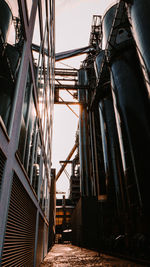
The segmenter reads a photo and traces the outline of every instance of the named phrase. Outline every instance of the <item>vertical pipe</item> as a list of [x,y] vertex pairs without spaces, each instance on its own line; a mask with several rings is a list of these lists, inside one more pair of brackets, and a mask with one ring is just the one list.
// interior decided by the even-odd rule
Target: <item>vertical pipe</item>
[[96,184],[96,160],[94,150],[94,127],[92,117],[92,113],[90,110],[89,116],[90,132],[90,139],[91,149],[91,153],[92,169],[92,192],[93,196],[96,196],[97,195]]
[[113,182],[114,183],[116,198],[117,207],[118,215],[122,214],[122,209],[125,210],[125,197],[124,186],[122,176],[123,178],[123,170],[122,166],[121,157],[118,139],[115,117],[112,99],[111,95],[104,99],[104,106],[105,118],[107,133],[107,138],[109,153],[110,175],[109,179],[111,180],[113,176],[113,181],[114,182],[110,181],[113,186]]
[[[88,127],[87,120],[88,118],[87,109],[85,105],[80,105],[79,122],[79,147],[80,163],[80,167],[81,187],[81,193],[82,195],[86,195],[88,196],[90,192],[89,181],[90,181],[89,172],[89,157],[88,153],[89,153],[88,133]],[[80,84],[84,85],[87,84],[87,79],[86,72],[84,69],[80,69],[79,72],[79,84]],[[86,92],[82,89],[81,88],[78,92],[78,96],[79,102],[86,102]]]
[[[108,156],[108,150],[107,146],[106,131],[105,121],[104,114],[104,105],[103,101],[104,100],[100,101],[99,106],[100,122],[101,133],[102,141],[103,154],[104,162],[105,173],[106,181],[108,178],[108,171],[109,167]],[[105,182],[107,183],[107,181]]]

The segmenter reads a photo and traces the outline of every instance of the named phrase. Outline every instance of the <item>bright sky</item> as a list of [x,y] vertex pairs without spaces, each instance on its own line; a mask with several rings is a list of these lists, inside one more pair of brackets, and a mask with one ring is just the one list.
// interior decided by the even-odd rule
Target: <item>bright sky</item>
[[[66,51],[71,49],[83,47],[88,45],[89,41],[91,26],[93,15],[103,15],[105,11],[114,1],[112,0],[55,0],[56,10],[55,16],[56,30],[56,52]],[[60,167],[59,160],[65,160],[73,146],[75,142],[75,133],[77,129],[77,119],[73,113],[66,107],[61,105],[55,105],[54,112],[53,144],[52,153],[52,167],[56,169],[56,174]],[[59,179],[57,183],[57,191],[63,191],[67,192],[66,197],[68,197],[69,191],[69,181],[64,172]],[[76,68],[79,68],[82,60],[86,57],[85,56],[82,56],[62,61],[62,62]],[[78,108],[74,106],[71,107],[77,112]],[[70,173],[70,165],[66,168]],[[64,67],[66,66],[60,65],[58,67]],[[57,197],[61,197],[61,195],[57,195]]]

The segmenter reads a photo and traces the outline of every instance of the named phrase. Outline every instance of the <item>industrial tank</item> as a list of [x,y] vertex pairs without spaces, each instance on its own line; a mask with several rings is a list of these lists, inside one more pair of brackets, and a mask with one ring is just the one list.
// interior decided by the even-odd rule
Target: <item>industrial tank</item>
[[[112,28],[117,11],[117,4],[114,4],[107,10],[103,16],[102,23],[103,39],[102,41],[103,45],[104,50],[106,47],[107,42],[111,35],[112,29]],[[127,31],[125,35],[125,26],[127,22],[127,16],[128,15],[124,14],[123,15],[120,22],[118,29],[118,44],[121,37],[121,39],[124,39],[126,35],[129,33]]]
[[[120,177],[122,174],[122,169],[121,158],[118,139],[116,124],[113,105],[111,94],[110,79],[109,70],[105,63],[106,63],[105,54],[105,50],[101,50],[97,56],[94,63],[95,67],[95,71],[97,79],[98,91],[105,91],[105,93],[99,93],[99,114],[101,130],[102,139],[103,153],[105,169],[106,181],[108,178],[107,184],[112,183],[114,184],[113,188],[115,188],[116,199],[118,215],[124,206],[124,200],[123,185],[119,182],[121,181]],[[113,181],[111,180],[113,176]]]
[[[143,76],[135,47],[130,35],[126,35],[126,38],[120,39],[119,50],[116,42],[114,45],[115,52],[110,60],[111,79],[113,99],[118,129],[118,133],[120,142],[120,147],[122,154],[123,166],[127,176],[126,179],[126,188],[128,195],[128,202],[130,207],[132,204],[150,208],[147,201],[149,201],[148,184],[149,180],[147,175],[150,171],[149,157],[148,157],[150,149],[150,114],[148,96]],[[106,26],[105,17],[111,24],[112,19],[112,7],[104,17],[103,22]],[[124,31],[130,33],[129,24],[125,23]],[[119,33],[119,29],[124,25],[120,25],[118,28],[118,33],[115,40],[117,40]],[[108,24],[108,32],[112,26]],[[132,198],[134,194],[135,199]]]
[[[89,167],[89,157],[88,138],[88,125],[87,120],[88,118],[87,109],[86,105],[82,105],[84,104],[80,105],[79,120],[79,145],[80,165],[80,173],[81,181],[82,195],[88,195],[89,191],[91,187],[89,184],[90,183],[90,179],[89,174],[90,174]],[[88,83],[87,73],[86,69],[82,68],[81,68],[78,73],[78,76],[79,86],[82,85],[87,85]],[[85,104],[87,99],[86,90],[81,89],[79,90],[78,91],[78,98],[79,102],[84,102]]]
[[149,76],[149,80],[150,78],[150,18],[149,20],[150,12],[150,1],[148,0],[140,0],[128,1],[124,0],[129,4],[125,4],[127,5],[128,14],[130,22],[132,27],[131,28],[136,44],[142,58],[145,63]]
[[105,47],[111,32],[112,26],[113,21],[115,16],[117,5],[118,4],[112,6],[112,7],[107,10],[103,16],[102,23],[103,39],[103,45],[105,49]]
[[[116,124],[114,110],[111,93],[108,97],[103,100],[103,114],[105,121],[105,125],[107,136],[106,134],[107,140],[109,163],[109,167],[110,179],[109,183],[114,185],[116,197],[116,205],[118,216],[120,215],[125,208],[125,193],[123,181],[121,178],[123,175],[123,170],[121,160],[118,137]],[[113,176],[113,183],[111,178]]]
[[[124,200],[123,185],[119,182],[121,182],[120,176],[122,175],[122,169],[121,158],[118,139],[116,124],[113,105],[112,100],[111,94],[110,77],[109,70],[106,61],[105,54],[105,50],[101,50],[96,57],[94,62],[95,72],[97,80],[97,97],[96,102],[98,103],[99,113],[100,129],[101,139],[98,140],[99,144],[101,143],[102,148],[103,152],[103,157],[104,165],[103,167],[101,162],[101,170],[104,166],[105,180],[104,178],[105,182],[100,179],[100,189],[105,188],[104,192],[111,188],[110,184],[114,184],[112,186],[115,190],[114,196],[117,208],[118,216],[120,212],[124,206]],[[113,194],[108,191],[108,199]],[[96,118],[96,124],[98,121]],[[106,188],[106,184],[108,188]]]

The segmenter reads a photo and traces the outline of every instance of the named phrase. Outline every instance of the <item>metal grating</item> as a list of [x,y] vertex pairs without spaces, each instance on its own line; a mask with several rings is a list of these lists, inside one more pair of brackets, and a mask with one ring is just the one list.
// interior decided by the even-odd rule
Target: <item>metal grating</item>
[[40,214],[39,216],[39,221],[38,236],[37,250],[36,259],[36,266],[40,266],[39,265],[43,259],[44,255],[43,254],[43,249],[44,233],[44,222]]
[[45,225],[44,234],[44,257],[47,255],[48,251],[48,227],[49,226]]
[[0,150],[0,194],[1,196],[2,182],[3,174],[5,166],[6,158],[1,149]]
[[34,255],[35,237],[36,215],[36,209],[33,203],[24,188],[16,174],[14,173],[11,193],[8,214],[6,229],[3,249],[2,260],[2,266],[9,266],[14,267],[18,266],[21,267],[25,267],[34,266]]

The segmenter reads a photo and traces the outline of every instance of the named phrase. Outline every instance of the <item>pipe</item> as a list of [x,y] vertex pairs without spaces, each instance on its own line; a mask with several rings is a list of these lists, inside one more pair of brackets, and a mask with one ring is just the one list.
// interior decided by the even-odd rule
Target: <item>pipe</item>
[[[55,61],[59,61],[65,59],[76,56],[94,51],[94,48],[90,46],[86,46],[86,47],[75,49],[70,50],[62,52],[56,53],[55,56]],[[32,50],[37,51],[35,52],[40,52],[40,46],[36,45],[37,44],[32,44]],[[44,55],[45,53],[48,57],[48,50],[46,49],[44,49]]]

